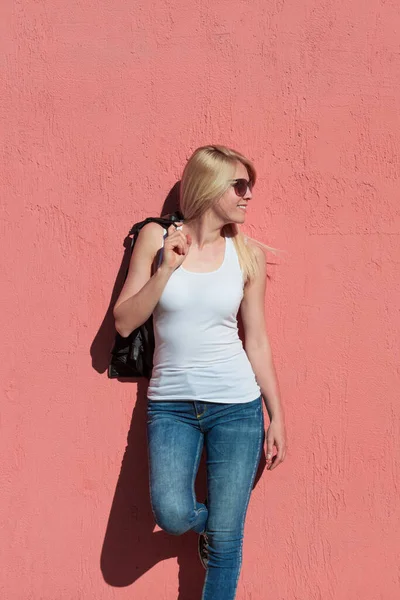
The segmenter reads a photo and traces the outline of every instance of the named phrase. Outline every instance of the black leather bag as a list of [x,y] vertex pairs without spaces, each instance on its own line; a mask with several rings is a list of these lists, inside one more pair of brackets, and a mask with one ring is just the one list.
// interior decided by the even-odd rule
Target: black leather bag
[[[145,377],[150,380],[153,366],[154,341],[153,319],[151,315],[150,318],[136,329],[127,337],[123,337],[117,332],[115,338],[114,345],[111,351],[108,373],[108,378],[132,378]],[[129,233],[132,238],[130,249],[131,253],[139,233],[146,223],[153,222],[158,223],[167,229],[173,223],[179,221],[183,221],[183,215],[178,211],[172,214],[161,217],[150,217],[133,225]],[[125,280],[128,272],[128,269],[125,275]]]

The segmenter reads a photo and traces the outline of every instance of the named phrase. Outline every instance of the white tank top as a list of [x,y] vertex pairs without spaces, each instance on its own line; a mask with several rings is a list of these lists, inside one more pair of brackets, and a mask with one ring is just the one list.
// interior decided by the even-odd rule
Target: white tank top
[[224,261],[219,268],[211,272],[191,272],[180,266],[173,273],[167,283],[153,313],[155,340],[154,365],[147,395],[149,400],[155,401],[174,400],[190,400],[225,403],[243,403],[255,400],[261,393],[249,360],[238,335],[237,315],[243,295],[244,282],[235,246],[231,238],[226,237]]

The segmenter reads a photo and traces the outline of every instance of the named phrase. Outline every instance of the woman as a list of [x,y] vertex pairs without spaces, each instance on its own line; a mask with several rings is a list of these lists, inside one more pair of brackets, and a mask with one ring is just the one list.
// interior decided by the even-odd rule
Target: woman
[[[244,522],[264,439],[262,396],[270,419],[267,435],[267,468],[272,470],[284,460],[286,451],[284,414],[279,397],[276,376],[264,319],[266,260],[259,243],[243,236],[238,226],[243,223],[257,175],[252,163],[240,153],[223,146],[206,146],[197,149],[187,162],[182,176],[180,206],[184,219],[177,228],[172,224],[166,233],[159,224],[149,223],[141,230],[132,255],[128,276],[114,309],[116,328],[121,335],[126,337],[152,314],[155,334],[154,366],[148,390],[148,418],[147,425],[151,503],[155,520],[162,529],[176,536],[190,530],[199,533],[199,556],[206,570],[202,600],[230,600],[235,598],[241,563]],[[203,446],[207,457],[207,500],[201,503],[195,498],[194,483]],[[237,316],[239,308],[244,328],[245,340],[244,347],[238,335]],[[278,453],[272,457],[274,445]]]

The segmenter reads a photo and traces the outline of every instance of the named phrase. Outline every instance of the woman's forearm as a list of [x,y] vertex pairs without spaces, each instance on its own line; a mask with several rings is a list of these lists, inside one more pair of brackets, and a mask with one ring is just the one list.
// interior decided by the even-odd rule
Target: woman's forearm
[[275,421],[280,420],[284,421],[284,413],[279,393],[277,375],[273,359],[269,347],[263,348],[253,348],[245,347],[247,355],[251,364],[262,393],[266,407],[270,420],[274,419]]
[[113,313],[115,320],[115,328],[122,337],[128,337],[132,331],[147,321],[147,320],[153,312],[171,275],[173,270],[162,264],[158,269],[140,290],[140,291],[115,307]]

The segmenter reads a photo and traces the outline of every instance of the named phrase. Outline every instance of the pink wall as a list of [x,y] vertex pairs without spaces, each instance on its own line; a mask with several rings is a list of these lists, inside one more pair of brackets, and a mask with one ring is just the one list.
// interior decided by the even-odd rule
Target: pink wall
[[79,1],[9,1],[1,8],[2,136],[1,186],[3,255],[1,401],[2,508],[1,597],[7,600],[74,600],[177,599],[197,600],[203,572],[197,561],[194,534],[174,538],[154,529],[148,502],[143,386],[107,380],[105,369],[112,332],[109,303],[122,256],[122,241],[131,223],[158,211],[192,149],[209,141],[230,144],[254,158],[260,177],[245,228],[262,241],[287,251],[270,269],[267,303],[268,325],[286,411],[289,449],[285,463],[273,472],[265,472],[255,488],[249,510],[238,600],[396,600],[399,596],[399,343],[400,13],[398,1],[249,0]]

